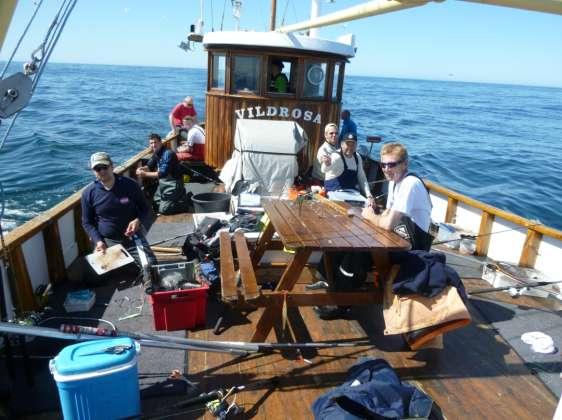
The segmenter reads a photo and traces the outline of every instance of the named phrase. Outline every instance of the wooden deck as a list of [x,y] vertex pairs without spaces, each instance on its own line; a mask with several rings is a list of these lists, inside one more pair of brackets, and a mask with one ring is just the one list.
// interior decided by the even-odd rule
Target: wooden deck
[[[438,404],[446,418],[492,418],[521,419],[552,418],[558,399],[534,376],[521,359],[509,345],[479,313],[475,308],[471,307],[474,323],[469,326],[445,335],[441,349],[427,349],[414,352],[408,351],[401,336],[383,336],[382,309],[378,305],[370,308],[356,307],[353,311],[354,320],[323,321],[317,318],[311,308],[299,308],[302,315],[299,341],[368,341],[367,345],[346,348],[324,349],[313,352],[303,352],[301,357],[294,353],[261,355],[238,358],[223,354],[190,353],[188,377],[206,390],[234,385],[258,383],[258,389],[245,391],[237,395],[236,403],[244,407],[247,417],[297,419],[311,417],[311,405],[318,396],[345,381],[347,369],[361,357],[375,357],[387,360],[402,380],[410,381],[430,395]],[[190,333],[189,337],[212,340],[239,340],[250,335],[252,323],[260,315],[257,310],[246,318],[238,317],[237,322],[218,337],[213,334],[211,329]],[[485,285],[481,280],[466,280],[468,289]],[[267,341],[277,341],[282,332],[276,331],[270,334]],[[305,272],[300,281],[301,285],[311,279],[311,272]],[[209,312],[208,326],[216,320],[215,313]],[[279,381],[269,384],[258,382],[277,377]],[[289,317],[299,322],[298,313],[292,312]],[[206,418],[212,418],[209,414],[199,413]],[[529,299],[528,304],[532,307],[534,299]]]

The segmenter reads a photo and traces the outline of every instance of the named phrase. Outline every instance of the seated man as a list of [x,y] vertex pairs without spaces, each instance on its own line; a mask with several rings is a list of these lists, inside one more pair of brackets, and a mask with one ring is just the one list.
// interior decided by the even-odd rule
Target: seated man
[[[141,239],[150,258],[154,261],[154,257],[147,245],[143,233],[150,223],[148,207],[144,196],[139,186],[134,180],[113,173],[113,163],[109,155],[104,152],[97,152],[90,157],[90,167],[97,179],[85,188],[81,195],[82,218],[82,225],[93,244],[96,252],[104,253],[107,248],[120,243],[127,249],[131,250],[136,248],[133,238],[135,234]],[[132,255],[138,258],[133,251]]]
[[401,143],[390,143],[383,146],[380,153],[381,165],[384,174],[389,183],[386,209],[380,214],[376,214],[372,206],[366,207],[361,215],[378,226],[388,230],[393,230],[405,239],[411,242],[413,250],[430,250],[432,238],[429,232],[431,217],[431,201],[427,190],[421,179],[415,175],[408,172],[408,154],[406,148]]
[[186,96],[183,101],[177,104],[172,110],[169,115],[169,121],[171,130],[175,130],[180,128],[184,117],[189,116],[195,117],[197,114],[193,104],[193,100],[191,96]]
[[174,152],[164,147],[161,137],[157,134],[153,133],[149,135],[149,144],[154,153],[146,165],[137,169],[136,174],[141,180],[148,179],[158,180],[158,184],[154,196],[154,201],[158,206],[158,211],[163,214],[172,214],[187,211],[187,199],[185,189],[183,182],[183,171]]
[[325,125],[324,136],[325,140],[318,150],[316,158],[313,162],[312,177],[321,184],[324,184],[325,175],[322,171],[321,167],[323,163],[331,163],[331,154],[337,151],[337,125],[333,123],[329,123]]
[[[431,202],[427,191],[423,183],[417,176],[408,173],[408,156],[406,148],[400,143],[390,143],[383,146],[380,153],[381,165],[386,178],[390,182],[388,190],[387,208],[381,215],[375,214],[374,205],[365,206],[361,215],[378,226],[388,230],[394,231],[412,243],[412,249],[430,250],[432,238],[428,233],[430,224]],[[360,286],[364,274],[370,267],[371,261],[368,255],[361,253],[339,255],[338,269],[334,270],[335,283],[332,290],[341,291]],[[324,306],[315,308],[319,316],[324,319],[331,319],[344,316],[349,312],[349,307]]]
[[203,128],[196,123],[194,117],[186,116],[183,120],[183,124],[180,133],[186,140],[186,142],[180,145],[177,149],[177,156],[180,161],[204,161],[205,153],[205,132]]
[[348,134],[342,143],[340,151],[331,154],[330,158],[326,159],[322,162],[321,169],[325,176],[324,186],[328,192],[333,191],[349,189],[357,190],[363,193],[364,196],[368,198],[370,204],[374,204],[374,200],[363,168],[362,157],[356,152],[357,144],[356,137],[352,134]]

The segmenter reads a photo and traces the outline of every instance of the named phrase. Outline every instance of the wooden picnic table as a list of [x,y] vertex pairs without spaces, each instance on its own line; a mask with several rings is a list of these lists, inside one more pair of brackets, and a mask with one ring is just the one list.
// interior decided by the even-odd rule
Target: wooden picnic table
[[[333,252],[349,252],[366,251],[371,252],[375,265],[381,279],[385,278],[390,267],[388,256],[389,251],[408,250],[411,244],[396,234],[375,226],[358,215],[350,215],[350,209],[343,203],[336,203],[322,198],[303,202],[271,199],[264,200],[263,207],[269,219],[252,255],[252,264],[256,270],[264,253],[270,247],[275,231],[286,248],[295,251],[281,278],[274,292],[285,292],[290,295],[313,251],[324,251],[326,256]],[[265,307],[251,340],[255,342],[264,341],[282,311],[278,304]],[[304,296],[293,296],[293,305],[297,299],[303,306],[311,306],[313,302],[328,301],[333,304],[349,304],[350,300],[363,300],[358,293],[332,292],[330,297],[311,294],[309,300]]]

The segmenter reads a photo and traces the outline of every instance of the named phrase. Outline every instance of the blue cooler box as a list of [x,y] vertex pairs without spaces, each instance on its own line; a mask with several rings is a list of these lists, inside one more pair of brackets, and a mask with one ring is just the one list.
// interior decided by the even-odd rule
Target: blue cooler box
[[[65,347],[55,358],[50,361],[50,369],[57,384],[64,419],[116,419],[128,417],[138,417],[140,413],[140,398],[137,363],[137,354],[140,349],[139,345],[130,338],[117,338],[95,340],[76,344]],[[115,346],[131,347],[119,353],[110,351]]]

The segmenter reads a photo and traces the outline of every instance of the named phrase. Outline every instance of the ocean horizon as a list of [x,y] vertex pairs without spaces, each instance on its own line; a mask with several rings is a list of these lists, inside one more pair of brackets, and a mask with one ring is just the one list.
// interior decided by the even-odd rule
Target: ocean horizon
[[[358,125],[360,143],[365,143],[366,135],[381,135],[384,141],[401,141],[408,147],[411,157],[411,169],[419,175],[483,202],[559,229],[562,225],[559,215],[562,204],[561,170],[562,144],[559,137],[562,132],[562,87],[523,85],[346,75],[342,106],[351,110],[352,118]],[[106,150],[119,164],[146,147],[146,135],[152,131],[165,135],[169,129],[167,119],[170,109],[186,95],[193,95],[198,115],[204,115],[206,79],[206,69],[195,68],[87,64],[49,63],[30,103],[21,113],[0,155],[1,175],[4,191],[5,209],[1,224],[5,230],[10,230],[37,215],[86,185],[92,179],[87,158],[95,151]],[[13,63],[7,75],[21,70],[21,63]],[[9,123],[6,119],[0,126],[1,137]],[[374,146],[373,155],[377,155],[380,146]]]

